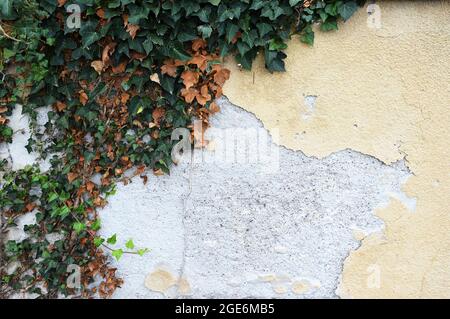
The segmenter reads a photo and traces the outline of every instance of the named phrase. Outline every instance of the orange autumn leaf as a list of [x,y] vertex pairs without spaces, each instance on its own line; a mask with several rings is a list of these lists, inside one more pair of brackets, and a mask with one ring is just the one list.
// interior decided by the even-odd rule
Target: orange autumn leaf
[[75,173],[69,172],[67,176],[69,183],[71,183],[79,176]]
[[110,55],[113,53],[114,53],[115,48],[117,44],[113,42],[108,44],[107,44],[104,48],[102,52],[102,61],[105,66],[109,63],[110,59]]
[[91,67],[94,68],[95,71],[100,75],[104,69],[104,63],[102,61],[98,60],[97,61],[93,61],[91,64]]
[[129,94],[125,92],[124,91],[121,95],[121,103],[125,105],[128,101],[130,98],[130,94]]
[[57,101],[55,106],[57,110],[57,111],[61,112],[65,110],[66,108],[66,104],[62,102],[58,101]]
[[131,24],[127,24],[126,29],[126,30],[130,35],[133,40],[135,38],[137,33],[140,28],[140,26]]
[[146,166],[144,165],[139,165],[136,169],[135,174],[138,175],[143,174],[145,172]]
[[217,98],[221,97],[223,92],[222,91],[222,87],[214,83],[211,82],[207,85],[209,85],[210,90],[214,92],[215,93],[215,97]]
[[125,15],[122,15],[122,17],[124,24],[125,28],[128,24],[128,22],[129,16],[127,14],[123,14]]
[[241,31],[240,33],[239,31],[233,38],[231,41],[232,44],[235,44],[242,35]]
[[208,100],[199,94],[197,96],[196,94],[196,99],[199,104],[203,106],[206,105],[206,104]]
[[159,132],[158,130],[154,130],[150,135],[151,135],[151,138],[155,140],[159,138]]
[[165,109],[161,107],[157,107],[152,113],[152,117],[155,123],[159,124],[160,123],[162,118],[164,117],[165,113]]
[[198,90],[191,87],[192,88],[186,89],[182,89],[181,92],[181,96],[184,97],[185,101],[188,103],[192,103],[198,94],[199,93]]
[[220,111],[220,107],[218,106],[216,102],[212,102],[209,107],[209,111],[212,113],[216,113]]
[[203,73],[206,70],[208,61],[206,57],[202,55],[196,55],[198,56],[194,56],[190,61],[189,59],[188,64],[192,64],[196,65]]
[[126,69],[127,65],[127,61],[124,61],[122,62],[118,65],[114,67],[112,67],[112,71],[114,74],[123,73]]
[[164,64],[161,68],[161,72],[162,74],[166,74],[172,77],[176,77],[177,75],[177,67],[172,60],[167,60],[163,62],[165,63]]
[[192,46],[192,50],[195,52],[200,51],[198,50],[202,49],[206,47],[206,41],[203,39],[197,39],[193,41]]
[[186,88],[187,89],[191,88],[193,86],[198,83],[199,78],[199,74],[198,72],[194,72],[190,70],[187,70],[182,73],[181,77]]
[[102,207],[106,205],[106,203],[102,198],[98,197],[97,196],[94,200],[94,204],[99,207]]
[[140,53],[136,51],[132,51],[130,54],[130,57],[133,59],[138,60],[142,62],[145,57],[147,57],[147,55],[143,53]]
[[34,203],[28,203],[25,208],[26,208],[27,212],[31,212],[36,206],[36,204]]
[[174,63],[174,65],[178,67],[180,66],[184,66],[186,63],[180,60],[175,60]]
[[80,93],[79,100],[84,107],[87,103],[89,99],[87,94],[86,94],[84,90],[82,90],[78,93]]
[[207,102],[211,100],[211,96],[209,93],[208,87],[207,85],[203,85],[200,92],[201,93],[196,96],[197,101],[200,105],[205,106]]
[[105,17],[105,12],[101,7],[100,9],[96,10],[96,15],[102,19],[106,18]]
[[57,1],[58,3],[58,7],[60,7],[64,6],[67,1],[68,0],[59,0]]
[[129,24],[128,19],[129,18],[127,14],[125,14],[122,16],[124,23],[125,28],[126,26],[126,30],[130,35],[132,39],[134,39],[137,33],[137,31],[141,28],[137,25]]
[[95,186],[95,184],[93,182],[89,181],[86,183],[86,188],[88,192],[92,192]]
[[225,83],[230,77],[230,70],[220,67],[222,66],[216,65],[212,68],[217,72],[214,75],[214,79],[215,83],[219,85],[219,86],[223,86]]

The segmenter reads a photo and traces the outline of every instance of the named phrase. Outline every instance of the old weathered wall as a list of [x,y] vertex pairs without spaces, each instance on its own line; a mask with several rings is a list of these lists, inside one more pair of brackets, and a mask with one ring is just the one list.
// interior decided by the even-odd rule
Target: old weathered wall
[[[287,73],[270,75],[264,70],[261,61],[255,65],[254,72],[240,72],[233,62],[228,63],[234,75],[225,90],[230,100],[255,114],[269,130],[276,127],[280,134],[280,144],[292,149],[299,150],[310,156],[323,157],[341,149],[352,149],[375,157],[388,164],[401,159],[405,160],[413,175],[402,188],[408,196],[417,199],[417,207],[413,212],[392,197],[389,206],[375,212],[385,223],[385,231],[363,238],[362,246],[346,258],[339,295],[349,297],[450,297],[450,153],[449,149],[450,129],[450,1],[387,1],[378,3],[381,10],[381,28],[374,28],[366,12],[361,11],[336,33],[318,33],[314,49],[305,48],[299,41],[293,40],[288,49]],[[373,272],[380,272],[381,288],[370,289],[367,282]],[[313,108],[304,103],[306,96],[317,96]]]
[[[370,16],[363,8],[336,32],[316,33],[314,48],[307,47],[295,37],[289,44],[286,73],[268,74],[259,58],[251,72],[241,71],[232,58],[225,62],[233,74],[225,89],[226,98],[219,100],[221,111],[211,119],[211,129],[207,131],[208,147],[172,169],[170,176],[150,177],[146,186],[136,177],[130,185],[118,185],[117,191],[101,214],[103,236],[117,234],[121,245],[132,237],[137,246],[150,248],[151,252],[143,257],[125,255],[119,262],[113,261],[126,283],[114,294],[115,298],[263,297],[267,298],[450,297],[450,23],[450,1],[379,1]],[[23,149],[28,138],[27,120],[17,108],[10,121],[16,132],[13,145],[0,147],[0,157],[7,158],[16,170],[36,160]],[[19,231],[10,233],[11,238],[22,238],[24,234]],[[32,222],[32,216],[28,216],[21,223]]]

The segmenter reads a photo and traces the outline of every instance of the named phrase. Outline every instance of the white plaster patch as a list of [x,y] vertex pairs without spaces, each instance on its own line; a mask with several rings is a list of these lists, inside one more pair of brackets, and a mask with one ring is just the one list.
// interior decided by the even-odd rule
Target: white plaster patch
[[[355,235],[355,229],[365,234],[381,230],[384,225],[373,213],[375,207],[386,200],[390,194],[399,192],[402,181],[410,175],[403,165],[386,166],[375,158],[349,150],[338,152],[323,159],[310,158],[301,153],[279,146],[279,170],[261,170],[257,163],[228,163],[222,166],[215,163],[183,163],[172,169],[170,176],[152,177],[146,187],[137,178],[128,186],[119,185],[116,195],[111,197],[109,205],[101,213],[103,223],[102,232],[105,236],[117,233],[122,244],[131,237],[137,245],[151,248],[151,252],[143,257],[127,256],[114,263],[125,280],[124,286],[115,293],[115,298],[157,298],[166,297],[221,298],[234,297],[295,298],[334,297],[345,258],[360,245]],[[214,128],[262,128],[262,124],[251,114],[221,99],[221,111],[210,120]],[[178,282],[164,294],[145,287],[145,278],[163,263],[172,269],[171,276]],[[190,285],[179,285],[183,279]]]
[[8,146],[5,144],[2,146],[8,150],[8,154],[5,154],[5,151],[2,152],[2,157],[10,160],[13,169],[16,170],[24,168],[27,165],[33,164],[36,160],[36,155],[28,153],[25,147],[28,143],[28,140],[30,137],[29,120],[27,115],[22,115],[22,106],[17,104],[13,111],[11,116],[9,118],[10,122],[10,126],[14,133],[13,138],[13,142]]
[[[7,159],[9,162],[13,170],[23,169],[25,166],[37,163],[38,155],[35,153],[29,153],[26,147],[31,134],[28,115],[22,113],[22,105],[16,105],[11,116],[7,118],[11,121],[9,124],[14,133],[13,138],[13,142],[9,144],[3,143],[0,144],[0,159]],[[47,123],[48,119],[47,112],[51,109],[47,107],[38,109],[37,120],[38,129],[42,129],[43,125]],[[45,161],[39,161],[39,165],[42,171],[49,169],[50,165],[49,160]]]

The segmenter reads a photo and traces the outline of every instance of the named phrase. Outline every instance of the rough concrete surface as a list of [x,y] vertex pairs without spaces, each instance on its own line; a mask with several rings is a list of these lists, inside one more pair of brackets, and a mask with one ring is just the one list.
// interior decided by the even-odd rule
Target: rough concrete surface
[[[367,234],[381,230],[384,224],[373,214],[374,209],[387,204],[389,193],[400,193],[401,185],[410,175],[402,162],[388,166],[374,158],[349,150],[339,152],[321,160],[272,144],[279,153],[279,168],[264,171],[260,168],[268,163],[207,162],[181,163],[169,176],[154,178],[145,186],[138,180],[127,186],[121,186],[101,214],[103,235],[117,233],[124,241],[131,237],[139,244],[152,249],[151,253],[143,258],[128,256],[116,264],[126,283],[114,296],[119,298],[146,297],[248,298],[253,297],[334,297],[345,258],[359,246],[358,233]],[[214,129],[230,129],[255,128],[270,141],[270,137],[255,116],[221,99],[221,112],[213,117],[208,140],[214,141]],[[215,150],[204,151],[209,154]]]

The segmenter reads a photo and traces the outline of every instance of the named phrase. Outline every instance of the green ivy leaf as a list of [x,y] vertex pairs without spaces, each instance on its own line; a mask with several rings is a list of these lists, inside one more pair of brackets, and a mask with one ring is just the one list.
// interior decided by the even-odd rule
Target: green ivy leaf
[[59,195],[56,193],[51,193],[49,197],[48,198],[48,202],[50,203],[54,201],[59,198]]
[[127,246],[125,247],[131,250],[132,248],[133,250],[135,246],[132,239],[130,239],[126,242],[125,246]]
[[346,1],[348,2],[344,2],[338,9],[338,12],[342,18],[346,21],[357,11],[358,7],[357,3],[354,1]]
[[85,224],[80,222],[77,222],[73,224],[73,228],[77,234],[78,234],[85,230],[86,229],[86,225]]
[[107,239],[107,243],[112,245],[116,244],[117,240],[117,237],[115,233],[114,235],[113,235]]
[[95,220],[92,224],[91,227],[92,230],[97,231],[101,228],[101,223],[100,219]]
[[171,51],[171,57],[175,59],[181,60],[182,61],[186,61],[190,60],[191,56],[184,51],[183,49],[173,47]]
[[8,59],[16,55],[16,52],[7,48],[3,48],[3,58],[7,60]]
[[256,26],[259,32],[260,37],[263,38],[264,36],[272,31],[273,31],[273,26],[267,23],[260,23],[256,25]]
[[300,38],[300,41],[311,46],[314,44],[314,40],[315,36],[314,32],[311,27],[312,26],[308,26],[304,31]]
[[2,0],[2,1],[0,4],[0,8],[1,18],[7,19],[8,18],[14,18],[15,16],[14,12],[13,11],[13,0]]
[[199,33],[201,33],[203,39],[208,39],[211,35],[213,30],[211,26],[207,25],[201,25],[197,27]]
[[287,48],[287,44],[282,41],[283,40],[277,39],[273,39],[269,41],[269,50],[275,51],[279,51],[283,50]]
[[304,0],[289,0],[289,3],[291,7],[295,7],[297,5],[302,1]]
[[150,53],[153,49],[153,43],[151,39],[149,38],[147,38],[142,44],[142,45],[144,49],[147,54],[151,54]]
[[143,249],[139,249],[137,252],[139,256],[143,256],[145,254],[149,252],[149,249],[145,248]]
[[113,250],[112,252],[112,256],[116,258],[116,259],[118,262],[121,258],[123,254],[123,250],[121,249],[116,249],[118,250]]
[[236,25],[232,23],[227,23],[226,34],[226,41],[227,39],[228,43],[232,43],[231,42],[234,38],[238,32],[239,31],[239,27]]
[[338,30],[338,28],[337,21],[329,21],[322,23],[320,29],[323,31],[327,31]]
[[103,238],[99,237],[95,237],[94,240],[94,244],[96,247],[100,247],[104,242],[105,240]]

